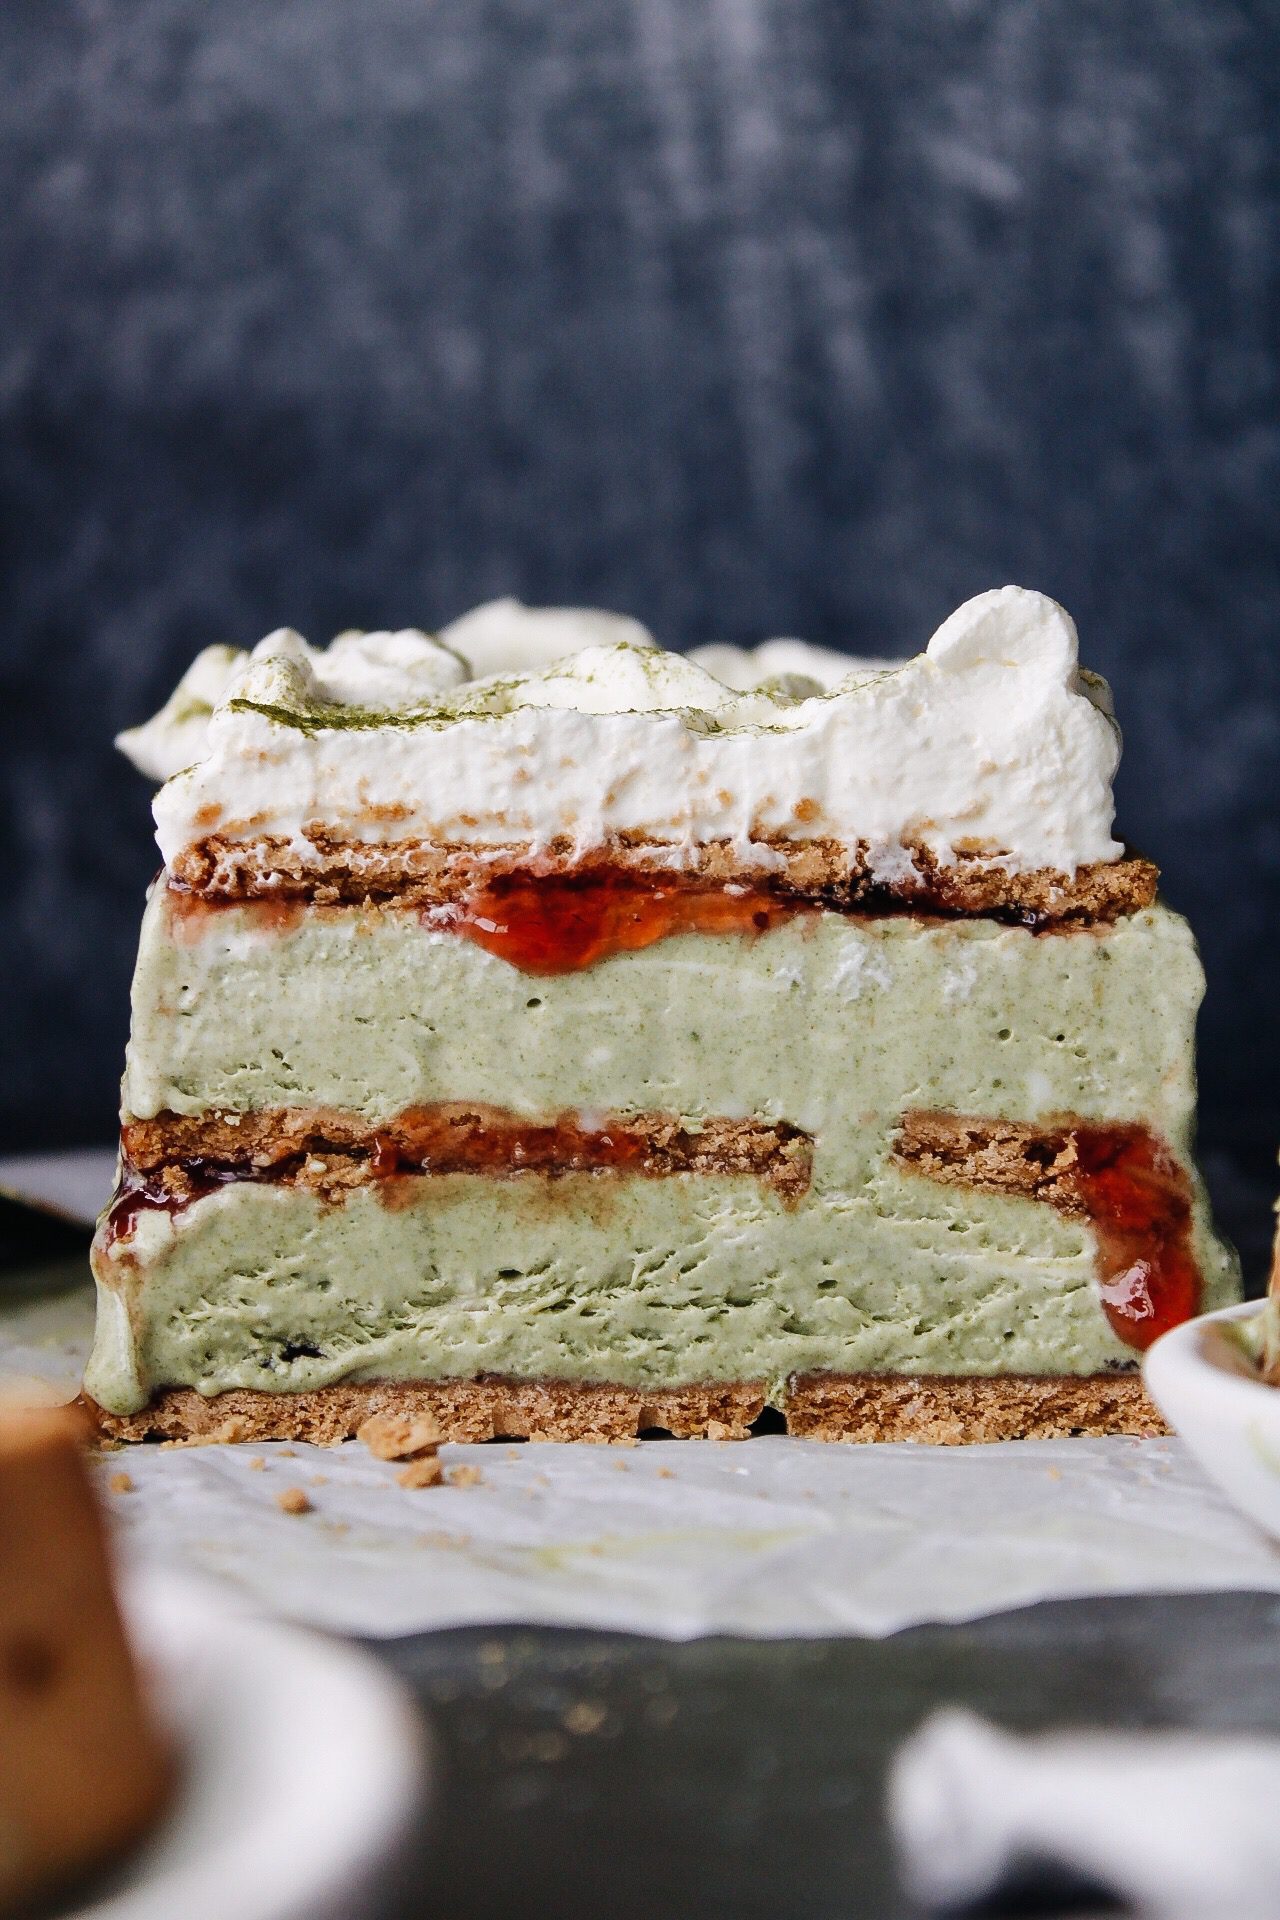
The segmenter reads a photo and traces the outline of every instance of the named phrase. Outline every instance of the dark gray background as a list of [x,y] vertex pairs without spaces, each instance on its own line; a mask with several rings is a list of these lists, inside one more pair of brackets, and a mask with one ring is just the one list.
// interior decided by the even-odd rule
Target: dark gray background
[[197,646],[293,623],[318,640],[344,624],[437,623],[496,592],[623,607],[672,644],[791,631],[855,649],[907,653],[966,594],[1010,579],[1051,591],[1076,614],[1088,661],[1112,677],[1127,737],[1120,829],[1164,864],[1168,896],[1194,919],[1211,975],[1202,1049],[1206,1139],[1228,1184],[1231,1155],[1263,1168],[1280,1133],[1280,1034],[1273,989],[1280,911],[1277,302],[1280,10],[1210,0],[553,0],[10,0],[0,16],[0,243],[6,894],[3,1145],[106,1138],[112,1121],[133,939],[153,854],[144,786],[111,754],[110,734],[154,708]]

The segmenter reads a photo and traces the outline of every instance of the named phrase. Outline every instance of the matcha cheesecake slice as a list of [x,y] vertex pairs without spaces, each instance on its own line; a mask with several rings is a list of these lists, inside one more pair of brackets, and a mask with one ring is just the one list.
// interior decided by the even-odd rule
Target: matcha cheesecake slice
[[874,667],[792,643],[673,656],[628,620],[494,604],[441,634],[344,635],[323,651],[282,632],[247,656],[210,649],[159,716],[121,743],[162,784],[155,809],[165,866],[144,915],[123,1096],[120,1183],[94,1242],[100,1318],[85,1394],[118,1438],[345,1438],[373,1411],[427,1407],[450,1437],[742,1433],[769,1407],[797,1432],[832,1438],[968,1439],[1158,1428],[1135,1371],[1141,1350],[1168,1325],[1236,1297],[1235,1257],[1214,1234],[1194,1157],[1194,1023],[1203,983],[1190,930],[1156,899],[1156,872],[1110,836],[1118,737],[1105,684],[1079,670],[1072,622],[1043,596],[1005,588],[961,607],[915,661]]

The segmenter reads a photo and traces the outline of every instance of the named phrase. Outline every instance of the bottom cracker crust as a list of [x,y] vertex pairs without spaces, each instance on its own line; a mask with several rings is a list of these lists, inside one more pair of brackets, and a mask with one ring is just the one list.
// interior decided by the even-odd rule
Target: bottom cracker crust
[[1140,1376],[1136,1373],[1081,1376],[974,1376],[804,1375],[789,1385],[785,1411],[789,1431],[801,1437],[847,1441],[913,1441],[948,1445],[1028,1438],[1058,1438],[1085,1435],[1159,1436],[1171,1432],[1144,1389]]
[[[237,1390],[206,1398],[190,1388],[166,1389],[141,1413],[118,1416],[81,1397],[100,1437],[107,1442],[167,1441],[187,1445],[280,1440],[339,1445],[373,1414],[431,1415],[447,1443],[501,1440],[620,1442],[656,1429],[680,1438],[744,1439],[767,1404],[764,1384],[745,1382],[650,1390],[615,1385],[483,1380],[350,1384],[292,1393]],[[782,1409],[789,1432],[801,1437],[850,1442],[903,1441],[950,1444],[1108,1434],[1155,1436],[1169,1431],[1135,1374],[1082,1376],[937,1376],[808,1374],[790,1381]]]

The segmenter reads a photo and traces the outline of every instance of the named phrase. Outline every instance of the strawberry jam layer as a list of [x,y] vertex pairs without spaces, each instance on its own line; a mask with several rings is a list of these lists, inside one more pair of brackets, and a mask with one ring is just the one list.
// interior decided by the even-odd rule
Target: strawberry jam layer
[[194,886],[171,874],[166,883],[170,931],[177,944],[194,945],[217,928],[220,914],[236,909],[256,933],[290,935],[304,924],[308,913],[356,906],[414,913],[431,929],[453,931],[531,975],[567,974],[682,933],[756,937],[801,914],[838,913],[867,918],[968,919],[976,915],[1039,934],[1110,923],[1119,912],[1147,902],[1155,872],[1136,860],[1119,863],[1097,882],[1106,898],[1072,890],[1064,878],[1053,877],[1043,900],[1031,881],[1005,898],[989,898],[967,867],[943,868],[920,853],[909,877],[886,884],[859,868],[823,879],[811,863],[803,878],[785,866],[729,879],[593,856],[584,864],[518,866],[477,877],[477,865],[420,876],[398,870],[383,877],[363,872],[373,855],[365,848],[359,861],[311,880],[270,870],[246,874],[236,886]]
[[523,872],[496,877],[451,905],[428,912],[431,923],[451,929],[528,974],[550,975],[581,971],[614,954],[642,949],[676,933],[759,935],[812,908],[802,899],[787,898],[762,887],[712,882],[676,875],[660,878],[619,868],[595,868],[579,873],[541,876]]
[[814,1143],[802,1130],[783,1122],[710,1118],[692,1131],[668,1114],[604,1115],[589,1126],[581,1115],[567,1111],[540,1123],[502,1109],[475,1103],[442,1103],[406,1109],[384,1128],[372,1129],[348,1116],[297,1109],[236,1115],[234,1124],[221,1118],[162,1115],[151,1121],[126,1123],[122,1131],[122,1171],[119,1186],[103,1222],[102,1235],[107,1247],[132,1235],[143,1212],[175,1214],[233,1181],[302,1184],[335,1199],[352,1186],[387,1183],[414,1174],[559,1175],[588,1172],[659,1178],[681,1173],[743,1175],[757,1179],[791,1206],[809,1189]]

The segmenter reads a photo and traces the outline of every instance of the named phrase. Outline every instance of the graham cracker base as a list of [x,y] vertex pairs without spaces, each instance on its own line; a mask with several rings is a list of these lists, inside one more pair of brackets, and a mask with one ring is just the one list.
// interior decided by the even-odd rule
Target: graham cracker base
[[559,1441],[614,1441],[632,1439],[643,1431],[663,1428],[677,1437],[744,1438],[766,1403],[764,1385],[733,1383],[649,1391],[621,1386],[485,1379],[406,1383],[384,1382],[342,1385],[291,1393],[238,1390],[207,1398],[188,1388],[167,1388],[139,1415],[111,1415],[86,1398],[84,1402],[101,1436],[115,1441],[174,1440],[192,1444],[283,1439],[333,1445],[351,1437],[373,1414],[430,1415],[447,1442],[476,1442],[503,1439]]
[[[680,1438],[744,1439],[767,1403],[763,1383],[728,1383],[650,1391],[616,1385],[482,1380],[340,1385],[292,1394],[239,1390],[207,1398],[189,1388],[168,1388],[138,1415],[114,1415],[81,1397],[100,1437],[107,1442],[171,1441],[186,1444],[286,1440],[335,1445],[347,1439],[373,1414],[430,1415],[446,1443],[520,1439],[555,1441],[625,1442],[656,1428]],[[801,1437],[858,1442],[910,1440],[942,1445],[1091,1434],[1161,1435],[1169,1431],[1135,1375],[969,1377],[808,1374],[790,1382],[782,1409],[790,1432]]]
[[786,1410],[789,1431],[801,1437],[851,1441],[914,1441],[948,1445],[992,1442],[997,1440],[1115,1434],[1148,1437],[1163,1435],[1170,1431],[1144,1389],[1140,1376],[1135,1373],[1082,1376],[1015,1376],[975,1377],[810,1374],[796,1378],[789,1387]]

